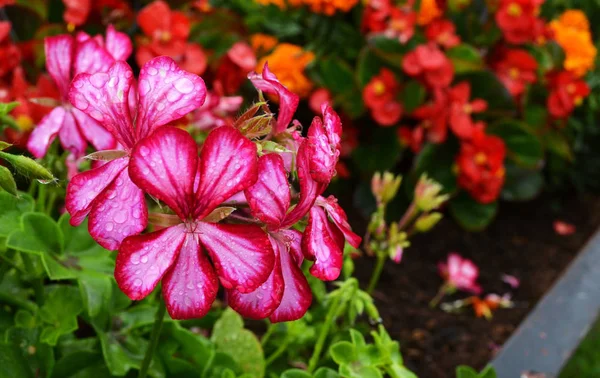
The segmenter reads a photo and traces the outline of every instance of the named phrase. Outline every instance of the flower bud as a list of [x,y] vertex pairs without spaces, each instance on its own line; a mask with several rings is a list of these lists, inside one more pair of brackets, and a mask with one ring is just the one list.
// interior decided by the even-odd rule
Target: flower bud
[[442,185],[433,180],[428,178],[424,173],[420,178],[416,186],[414,194],[415,194],[415,202],[418,209],[424,212],[428,212],[437,208],[446,201],[448,200],[449,196],[447,195],[439,195],[443,188]]
[[239,131],[249,139],[256,138],[264,136],[270,133],[272,129],[271,123],[273,119],[273,114],[263,114],[251,118],[242,123],[238,128]]
[[395,250],[393,247],[390,251],[391,252],[390,258],[397,264],[399,264],[401,262],[403,254],[404,248],[401,246],[396,246]]
[[374,195],[378,203],[388,204],[396,195],[401,183],[402,176],[395,176],[389,172],[384,172],[382,176],[378,171],[373,177],[371,184],[371,188]]
[[416,231],[423,233],[428,231],[432,229],[442,218],[442,214],[438,212],[434,212],[430,213],[427,213],[420,216],[415,222],[414,226]]
[[16,184],[14,178],[12,174],[6,167],[2,166],[0,166],[0,187],[9,193],[15,196],[17,195],[17,189]]
[[20,155],[14,155],[3,152],[0,151],[0,157],[8,162],[17,170],[22,174],[33,179],[36,179],[42,183],[48,183],[54,181],[55,179],[51,172],[41,165],[34,160],[30,158]]

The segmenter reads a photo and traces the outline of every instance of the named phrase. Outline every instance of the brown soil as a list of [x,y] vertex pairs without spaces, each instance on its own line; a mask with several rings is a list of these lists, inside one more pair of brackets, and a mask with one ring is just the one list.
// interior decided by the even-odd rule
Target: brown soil
[[[541,297],[551,286],[600,224],[600,197],[545,198],[522,204],[502,203],[497,218],[485,232],[473,233],[463,231],[452,219],[444,219],[432,232],[413,238],[413,245],[406,251],[401,265],[387,262],[379,284],[374,294],[384,322],[392,337],[400,341],[406,365],[420,377],[429,378],[454,377],[455,367],[463,363],[480,369],[485,366]],[[451,250],[473,260],[480,268],[480,282],[485,291],[501,294],[511,291],[517,308],[498,310],[491,321],[475,317],[470,309],[460,314],[448,314],[439,309],[431,309],[428,303],[435,295],[442,281],[437,272],[436,263],[444,260]],[[553,221],[559,219],[576,225],[577,231],[569,236],[559,236],[553,230]],[[357,265],[358,275],[362,282],[367,282],[373,266],[373,259],[366,258]],[[501,273],[513,274],[521,280],[521,286],[515,291],[501,281]],[[464,293],[446,297],[447,301],[467,297]]]

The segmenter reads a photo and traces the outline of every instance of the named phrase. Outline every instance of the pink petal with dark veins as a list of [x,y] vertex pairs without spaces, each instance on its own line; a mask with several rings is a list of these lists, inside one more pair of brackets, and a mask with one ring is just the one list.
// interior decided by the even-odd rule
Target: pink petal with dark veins
[[53,78],[58,88],[62,98],[66,98],[71,78],[71,67],[74,51],[74,41],[72,37],[68,35],[61,35],[57,36],[44,38],[44,44],[46,60],[46,68],[51,77]]
[[199,222],[196,230],[203,245],[208,251],[222,285],[229,289],[233,288],[244,293],[252,292],[262,285],[268,278],[274,266],[274,253],[267,234],[260,227],[252,225],[222,224]]
[[37,158],[41,158],[45,156],[48,148],[59,132],[64,122],[66,111],[63,107],[56,107],[40,121],[40,122],[33,130],[29,138],[27,145],[28,150]]
[[319,196],[316,203],[323,206],[329,216],[342,233],[349,244],[356,248],[360,246],[362,238],[353,232],[348,222],[348,219],[346,214],[334,196],[330,196],[326,198]]
[[288,240],[285,244],[280,241],[281,248],[286,248],[280,254],[281,267],[284,281],[284,293],[279,307],[271,314],[269,318],[271,322],[293,321],[302,318],[310,306],[312,301],[312,292],[305,276],[301,269],[303,258],[300,244],[302,235],[298,231],[292,230],[284,230],[280,232],[283,240]]
[[270,238],[275,255],[275,261],[273,269],[268,279],[258,288],[252,292],[248,293],[242,293],[234,289],[227,290],[227,296],[228,304],[236,311],[246,318],[257,319],[263,319],[268,317],[280,306],[284,291],[284,283],[280,258],[281,253],[288,253],[285,246],[280,242],[272,238]]
[[115,278],[120,289],[132,300],[140,300],[150,294],[167,271],[174,263],[186,238],[185,225],[178,225],[143,235],[132,236],[124,240],[118,252],[115,267]]
[[249,74],[248,77],[256,88],[266,93],[279,96],[279,113],[277,117],[277,122],[274,131],[275,134],[285,131],[291,122],[299,102],[299,96],[293,93],[280,83],[276,76],[269,70],[267,62],[262,70],[262,75],[255,72]]
[[106,37],[105,48],[111,55],[115,60],[121,60],[126,61],[132,52],[132,44],[130,39],[128,35],[124,33],[120,32],[115,29],[113,25],[108,25],[106,33]]
[[78,158],[83,156],[87,147],[87,143],[83,136],[80,132],[73,116],[70,111],[66,111],[65,114],[62,126],[59,132],[59,138],[62,146],[67,150],[71,152],[74,156]]
[[278,229],[286,214],[290,206],[290,192],[282,157],[276,154],[266,154],[258,159],[258,178],[255,184],[244,191],[253,214],[256,218],[270,226],[273,229]]
[[148,213],[143,191],[140,189],[130,180],[128,170],[124,169],[102,193],[97,197],[92,206],[89,216],[89,222],[88,227],[90,234],[100,245],[109,250],[116,250],[124,239],[129,236],[137,234],[143,231],[147,225]]
[[148,61],[142,68],[139,75],[138,94],[139,98],[136,125],[137,134],[140,139],[149,135],[155,129],[184,116],[204,103],[206,95],[206,88],[203,80],[198,76],[180,69],[173,59],[165,56],[161,56]]
[[197,236],[193,234],[187,234],[176,261],[165,275],[162,282],[162,290],[168,312],[173,319],[182,319],[201,318],[207,314],[216,298],[219,286],[219,282],[214,269],[207,257],[201,250]]
[[341,122],[337,114],[327,104],[322,107],[324,115],[324,122],[318,117],[314,118],[308,132],[308,138],[311,150],[310,169],[311,175],[316,181],[327,184],[331,181],[335,173],[335,168],[340,155],[341,142]]
[[160,128],[150,136],[140,141],[132,151],[129,167],[130,176],[137,185],[151,195],[166,203],[170,208],[174,210],[181,219],[185,219],[192,215],[194,208],[194,198],[193,193],[194,181],[198,167],[198,149],[194,140],[186,131],[169,126]]
[[101,166],[79,174],[72,178],[67,187],[65,206],[71,217],[70,224],[76,226],[80,224],[90,211],[93,202],[112,182],[127,166],[129,162],[129,158],[125,157],[113,160]]
[[69,89],[69,99],[73,106],[90,116],[101,124],[124,146],[131,147],[135,144],[135,138],[131,114],[128,101],[129,93],[133,80],[133,74],[130,67],[124,62],[118,61],[111,66],[107,73],[98,73],[91,75],[86,73],[82,73],[76,76]]
[[95,148],[95,149],[100,151],[105,150],[112,150],[116,148],[116,142],[111,133],[110,133],[99,124],[95,120],[79,110],[75,108],[71,108],[71,113],[74,117],[77,123],[79,130],[82,134]]
[[238,131],[232,127],[224,126],[213,130],[207,138],[200,153],[199,174],[199,185],[196,193],[197,203],[194,215],[196,219],[201,219],[234,194],[247,188],[255,183],[257,179],[257,166],[256,147],[254,143],[247,139]]
[[313,265],[310,269],[310,273],[317,278],[324,281],[329,281],[337,279],[341,271],[343,260],[344,237],[340,230],[329,222],[325,212],[321,207],[315,206],[310,210],[309,220],[302,239],[302,249],[306,258],[315,261]]

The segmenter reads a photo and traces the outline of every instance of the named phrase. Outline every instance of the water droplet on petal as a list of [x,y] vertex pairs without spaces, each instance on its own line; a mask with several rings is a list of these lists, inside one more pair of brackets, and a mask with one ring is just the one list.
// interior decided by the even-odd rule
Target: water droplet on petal
[[138,278],[139,279],[135,279],[133,283],[134,286],[136,287],[140,287],[142,284],[142,280]]
[[188,94],[192,92],[194,88],[194,85],[191,80],[190,80],[186,78],[179,78],[174,84],[175,89],[184,94]]

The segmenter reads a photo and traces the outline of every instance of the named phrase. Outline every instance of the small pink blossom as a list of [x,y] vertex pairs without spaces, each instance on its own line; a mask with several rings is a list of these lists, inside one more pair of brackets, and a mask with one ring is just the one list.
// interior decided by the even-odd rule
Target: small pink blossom
[[192,126],[200,130],[210,130],[214,128],[233,124],[233,118],[239,110],[243,102],[243,98],[240,96],[222,96],[216,91],[212,91],[207,94],[206,100],[202,106],[196,110],[193,114]]
[[393,261],[397,264],[398,264],[402,261],[403,253],[404,248],[400,246],[397,246],[392,257],[392,261]]
[[555,233],[562,236],[568,236],[574,234],[576,230],[576,227],[572,224],[563,221],[558,220],[554,221],[553,226]]
[[438,262],[438,269],[441,276],[446,280],[447,284],[454,288],[478,294],[482,293],[482,289],[476,282],[479,275],[479,269],[472,261],[462,257],[456,253],[450,253],[446,263]]
[[512,275],[506,274],[502,274],[501,278],[503,282],[504,282],[510,286],[514,289],[518,288],[520,285],[520,280],[516,277]]

